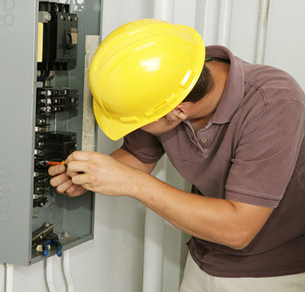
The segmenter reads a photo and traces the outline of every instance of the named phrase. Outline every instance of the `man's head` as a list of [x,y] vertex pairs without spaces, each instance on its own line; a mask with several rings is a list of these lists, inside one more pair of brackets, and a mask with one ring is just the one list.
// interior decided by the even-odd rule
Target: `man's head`
[[[106,135],[112,139],[117,140],[130,132],[160,119],[165,116],[178,106],[189,94],[196,84],[201,72],[205,72],[206,68],[202,70],[205,59],[205,48],[201,36],[192,28],[180,25],[176,25],[155,19],[144,19],[135,21],[118,28],[105,38],[99,47],[91,63],[89,70],[89,83],[94,99],[94,111],[97,122]],[[200,80],[194,91],[199,91],[199,96],[203,91]]]
[[[211,108],[214,112],[214,103],[210,101],[215,99],[211,96],[207,96],[211,91],[214,87],[214,83],[211,72],[205,64],[204,67],[197,82],[191,91],[181,103],[177,105],[174,109],[158,120],[141,127],[141,129],[150,133],[154,135],[160,135],[165,133],[169,131],[174,128],[183,121],[187,119],[198,118],[198,116],[204,118],[205,113],[208,117],[211,113]],[[207,97],[204,99],[206,95]]]

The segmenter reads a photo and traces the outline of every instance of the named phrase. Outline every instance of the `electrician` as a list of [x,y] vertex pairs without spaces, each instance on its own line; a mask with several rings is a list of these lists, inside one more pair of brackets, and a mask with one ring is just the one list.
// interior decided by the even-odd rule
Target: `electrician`
[[[112,32],[101,44],[96,52],[89,69],[89,81],[94,100],[94,111],[97,122],[106,135],[115,141],[124,137],[123,146],[109,156],[100,153],[76,151],[66,159],[67,166],[52,166],[49,171],[52,186],[56,187],[58,192],[70,197],[79,196],[87,190],[108,196],[128,196],[138,200],[174,225],[192,236],[188,243],[189,253],[180,291],[304,291],[305,283],[305,147],[304,143],[305,123],[305,97],[301,88],[291,76],[281,70],[268,66],[250,64],[233,55],[227,48],[220,46],[205,46],[198,32],[188,27],[150,19],[143,19],[126,24]],[[184,179],[193,184],[192,192],[182,191],[156,179],[150,174],[164,152]]]

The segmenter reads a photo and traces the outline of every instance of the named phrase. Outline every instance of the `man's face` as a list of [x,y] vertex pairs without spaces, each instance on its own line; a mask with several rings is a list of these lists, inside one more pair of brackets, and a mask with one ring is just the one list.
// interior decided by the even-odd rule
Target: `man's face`
[[153,135],[154,135],[158,136],[167,132],[176,127],[181,121],[182,120],[177,119],[177,118],[173,111],[172,111],[160,119],[156,121],[141,127],[141,129]]
[[198,121],[203,124],[204,124],[212,117],[216,110],[219,100],[211,94],[207,94],[206,96],[199,101],[195,103],[191,102],[183,102],[179,104],[176,108],[163,117],[156,121],[142,127],[141,129],[154,135],[158,136],[167,132],[171,130],[181,123],[184,120],[189,119],[191,123],[198,123]]

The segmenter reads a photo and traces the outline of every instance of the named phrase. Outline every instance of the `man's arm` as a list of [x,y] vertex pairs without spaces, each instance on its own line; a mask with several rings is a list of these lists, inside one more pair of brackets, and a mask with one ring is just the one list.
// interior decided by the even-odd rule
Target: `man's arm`
[[268,219],[273,210],[272,208],[261,207],[230,200],[210,198],[189,193],[176,189],[160,181],[155,180],[153,177],[145,177],[138,176],[139,181],[137,191],[132,194],[132,196],[163,217],[178,228],[189,234],[202,239],[230,247],[237,250],[245,248],[254,238],[264,225]]
[[[66,166],[60,165],[50,167],[48,171],[49,175],[53,177],[50,181],[51,185],[56,188],[57,192],[72,197],[81,195],[87,191],[87,190],[80,185],[73,184],[71,177],[67,175],[67,171]],[[147,173],[151,173],[154,168],[156,164],[146,164],[142,162],[132,155],[126,151],[121,149],[116,149],[113,153],[109,155],[121,162],[126,164],[131,167],[141,170]]]
[[272,212],[272,208],[261,207],[224,199],[218,199],[205,197],[179,190],[155,178],[147,173],[154,167],[150,166],[140,166],[130,167],[131,162],[134,158],[126,156],[121,150],[112,157],[94,152],[75,152],[71,154],[67,160],[68,166],[68,173],[74,185],[79,185],[86,189],[108,196],[129,196],[138,200],[180,229],[193,236],[230,247],[234,249],[243,249],[248,245],[262,228]]

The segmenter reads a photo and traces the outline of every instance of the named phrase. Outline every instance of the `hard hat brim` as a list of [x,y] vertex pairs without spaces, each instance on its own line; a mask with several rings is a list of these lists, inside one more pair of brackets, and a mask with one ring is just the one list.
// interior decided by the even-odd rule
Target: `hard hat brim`
[[93,108],[95,117],[99,127],[104,133],[107,137],[114,141],[116,141],[122,138],[129,133],[149,123],[150,122],[148,119],[147,123],[143,123],[143,125],[141,125],[137,122],[138,123],[122,123],[121,121],[108,116],[109,115],[105,115],[105,113],[99,105],[93,100]]

